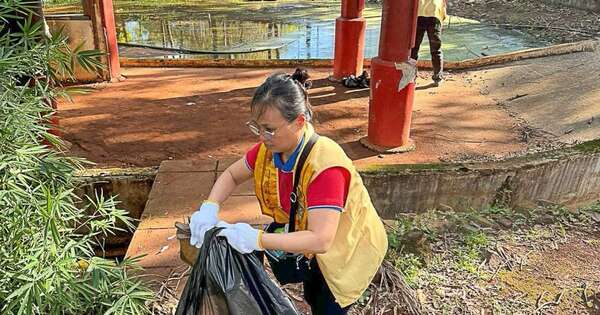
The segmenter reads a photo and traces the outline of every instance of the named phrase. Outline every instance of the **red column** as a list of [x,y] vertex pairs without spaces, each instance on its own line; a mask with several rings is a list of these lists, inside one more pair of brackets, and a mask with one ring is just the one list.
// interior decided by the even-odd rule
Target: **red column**
[[334,70],[332,79],[337,80],[341,80],[342,78],[351,74],[356,75],[360,74],[363,69],[366,21],[362,16],[362,12],[365,6],[365,0],[342,0],[341,12],[341,16],[336,19],[335,34],[334,61]]
[[418,4],[418,0],[384,0],[383,5],[379,49],[379,56],[371,60],[371,71],[368,137],[361,139],[362,143],[368,147],[377,151],[386,153],[411,151],[415,148],[413,141],[409,138],[414,91],[414,75],[416,75],[416,67],[409,61],[411,49],[414,45]]
[[108,55],[110,76],[112,81],[118,81],[122,79],[120,71],[119,55],[118,50],[116,31],[112,0],[101,0],[101,10],[102,22],[106,36],[106,40]]
[[107,53],[106,59],[107,67],[106,72],[101,75],[104,80],[119,81],[123,79],[120,72],[120,67],[116,31],[112,0],[82,0],[84,14],[90,17],[92,24],[94,35],[95,48]]

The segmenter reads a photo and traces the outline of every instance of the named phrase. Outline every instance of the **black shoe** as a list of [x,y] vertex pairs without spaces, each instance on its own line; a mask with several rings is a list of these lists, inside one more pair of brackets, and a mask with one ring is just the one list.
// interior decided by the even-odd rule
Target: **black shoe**
[[357,79],[354,75],[350,75],[349,77],[343,78],[343,80],[342,82],[344,86],[350,88],[354,88],[358,87],[359,83]]
[[360,76],[356,78],[358,82],[358,86],[362,88],[368,88],[370,84],[370,80],[369,75],[367,71],[363,71],[363,72]]

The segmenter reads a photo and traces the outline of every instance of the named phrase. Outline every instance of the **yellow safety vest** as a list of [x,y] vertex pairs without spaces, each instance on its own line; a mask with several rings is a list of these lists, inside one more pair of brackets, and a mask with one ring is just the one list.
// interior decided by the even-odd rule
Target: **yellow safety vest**
[[419,0],[418,16],[429,17],[435,17],[443,23],[446,18],[446,0]]
[[[306,230],[308,214],[306,196],[309,184],[323,171],[332,167],[344,167],[351,175],[349,189],[344,209],[341,214],[335,238],[331,247],[326,253],[315,256],[326,281],[338,304],[344,307],[354,303],[368,287],[381,264],[387,251],[387,236],[382,222],[373,206],[367,190],[353,164],[339,145],[329,138],[320,136],[307,158],[300,179],[299,205],[296,220],[296,231]],[[255,191],[263,214],[271,216],[277,223],[289,223],[289,216],[281,207],[278,190],[278,172],[272,160],[272,153],[262,144],[258,151],[254,172]],[[308,123],[304,136],[308,140],[314,132],[313,127]]]

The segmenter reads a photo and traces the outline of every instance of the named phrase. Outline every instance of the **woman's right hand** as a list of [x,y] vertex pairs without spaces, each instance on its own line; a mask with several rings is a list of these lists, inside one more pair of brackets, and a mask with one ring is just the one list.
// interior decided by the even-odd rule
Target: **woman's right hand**
[[219,204],[209,201],[204,201],[200,207],[191,217],[189,226],[191,231],[190,245],[200,248],[201,247],[204,239],[204,234],[218,223],[219,219],[218,218]]

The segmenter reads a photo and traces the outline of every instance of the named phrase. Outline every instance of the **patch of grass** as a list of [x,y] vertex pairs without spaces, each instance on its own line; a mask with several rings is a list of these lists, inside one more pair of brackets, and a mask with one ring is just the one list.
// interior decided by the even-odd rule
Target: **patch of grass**
[[483,211],[484,213],[493,214],[499,214],[503,215],[508,214],[510,210],[509,209],[505,207],[502,207],[495,205],[488,208]]
[[551,229],[544,227],[532,227],[531,229],[527,230],[526,235],[526,239],[529,241],[533,241],[552,238],[551,237],[553,236],[553,232]]
[[423,267],[423,263],[419,257],[411,253],[406,253],[398,256],[394,261],[394,265],[403,275],[405,280],[409,285],[414,286],[417,284]]
[[480,250],[480,249],[489,245],[489,239],[485,233],[481,232],[477,232],[475,233],[470,233],[465,236],[464,241],[465,245],[469,248],[473,250]]
[[482,260],[482,250],[490,245],[490,240],[486,234],[482,232],[467,233],[463,238],[462,243],[452,250],[455,258],[454,262],[457,268],[457,269],[468,272],[468,273],[478,275],[478,267]]
[[595,153],[600,151],[600,139],[597,139],[589,141],[576,145],[574,149],[584,153]]
[[598,202],[586,207],[582,208],[583,211],[590,212],[600,213],[600,202]]
[[389,247],[393,250],[400,250],[401,248],[401,243],[400,236],[396,233],[389,233],[387,234],[388,238],[388,243]]
[[376,174],[392,174],[399,173],[407,171],[438,171],[440,170],[457,168],[457,166],[451,164],[439,163],[434,164],[404,164],[382,165],[371,165],[362,169],[361,168],[361,173]]
[[455,253],[457,258],[455,263],[458,269],[472,274],[476,274],[477,272],[476,256],[473,256],[471,252],[456,251]]

